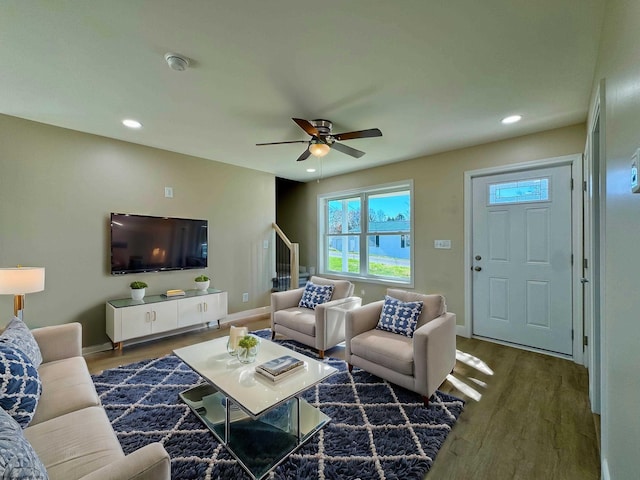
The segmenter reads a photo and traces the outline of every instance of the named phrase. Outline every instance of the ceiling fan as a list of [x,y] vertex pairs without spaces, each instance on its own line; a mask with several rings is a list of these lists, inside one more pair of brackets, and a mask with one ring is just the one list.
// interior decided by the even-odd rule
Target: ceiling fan
[[356,131],[332,134],[332,122],[328,120],[318,119],[309,121],[304,119],[292,118],[293,121],[308,134],[312,137],[309,141],[305,140],[263,143],[256,144],[257,146],[298,143],[308,143],[308,147],[299,157],[296,161],[304,161],[312,154],[317,157],[323,157],[333,148],[338,151],[356,158],[362,157],[366,153],[338,142],[348,140],[382,136],[382,132],[378,128]]

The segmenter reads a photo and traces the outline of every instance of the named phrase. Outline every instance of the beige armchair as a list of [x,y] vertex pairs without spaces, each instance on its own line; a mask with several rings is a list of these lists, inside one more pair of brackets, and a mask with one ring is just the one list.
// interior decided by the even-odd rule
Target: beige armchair
[[361,306],[361,298],[352,296],[354,286],[351,282],[343,280],[333,280],[312,276],[309,281],[317,285],[325,285],[330,284],[334,286],[330,301],[317,305],[315,310],[298,306],[303,295],[304,287],[296,289],[271,294],[271,319],[272,339],[278,333],[318,350],[320,358],[324,358],[324,352],[345,340],[345,316],[347,310]]
[[404,302],[423,301],[423,307],[412,338],[376,328],[383,308],[384,300],[374,302],[347,312],[346,324],[345,357],[351,371],[354,365],[392,383],[421,394],[426,406],[430,397],[453,370],[456,362],[456,315],[446,311],[445,297],[438,295],[426,295],[394,289],[387,289],[388,295]]

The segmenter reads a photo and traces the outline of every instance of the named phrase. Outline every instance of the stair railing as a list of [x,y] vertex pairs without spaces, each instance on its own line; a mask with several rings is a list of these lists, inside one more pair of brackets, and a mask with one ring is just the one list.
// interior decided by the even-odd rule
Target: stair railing
[[273,223],[272,225],[277,235],[276,248],[276,274],[278,286],[286,286],[286,290],[298,288],[299,278],[299,243],[292,243],[276,223]]

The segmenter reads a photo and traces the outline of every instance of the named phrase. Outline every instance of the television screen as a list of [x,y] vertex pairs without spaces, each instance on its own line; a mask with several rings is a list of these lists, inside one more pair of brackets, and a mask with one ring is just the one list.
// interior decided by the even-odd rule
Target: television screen
[[203,268],[207,268],[208,246],[208,220],[187,219],[111,213],[111,274],[121,274]]

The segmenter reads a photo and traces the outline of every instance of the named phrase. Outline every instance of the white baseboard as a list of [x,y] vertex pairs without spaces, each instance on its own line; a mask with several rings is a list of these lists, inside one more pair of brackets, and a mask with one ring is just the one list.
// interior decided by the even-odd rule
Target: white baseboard
[[261,307],[234,313],[229,315],[220,321],[221,326],[223,324],[230,323],[249,318],[256,316],[270,315],[271,311],[271,306],[264,306],[266,307]]
[[602,461],[601,467],[602,473],[601,471],[601,476],[602,480],[610,480],[611,478],[609,472],[607,459],[605,457]]
[[105,343],[82,348],[82,354],[83,356],[104,351],[112,350],[112,344],[109,342]]

